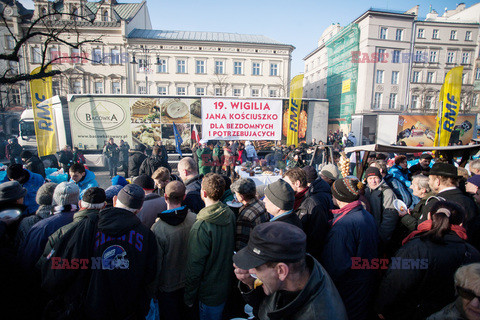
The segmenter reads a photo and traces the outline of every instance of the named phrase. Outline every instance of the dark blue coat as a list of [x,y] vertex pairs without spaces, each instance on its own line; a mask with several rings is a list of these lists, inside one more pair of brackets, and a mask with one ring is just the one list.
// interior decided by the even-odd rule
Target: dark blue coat
[[36,195],[39,188],[44,184],[45,180],[40,174],[34,173],[30,171],[25,169],[29,174],[29,180],[22,186],[27,190],[27,194],[25,196],[24,200],[24,204],[27,208],[27,214],[34,214],[37,210],[39,206],[36,201]]
[[355,319],[367,319],[368,307],[372,298],[376,270],[362,269],[356,269],[352,268],[352,258],[357,258],[368,259],[370,264],[373,258],[377,258],[378,246],[379,241],[377,228],[373,216],[360,205],[354,208],[341,218],[337,220],[330,230],[327,236],[327,241],[322,256],[322,264],[329,274],[334,282],[343,300],[350,320]]

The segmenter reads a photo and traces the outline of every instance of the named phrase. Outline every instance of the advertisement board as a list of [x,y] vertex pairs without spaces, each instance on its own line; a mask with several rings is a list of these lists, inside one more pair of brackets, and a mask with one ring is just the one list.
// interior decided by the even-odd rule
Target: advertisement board
[[211,140],[281,140],[282,125],[282,100],[258,99],[209,98],[202,98],[202,122],[203,134],[201,134],[202,139]]
[[[435,136],[436,120],[436,116],[432,115],[399,115],[398,126],[397,144],[403,142],[408,146],[422,146],[429,147],[433,146]],[[454,144],[461,144],[465,145],[469,143],[473,136],[476,117],[475,115],[458,115],[449,141]]]

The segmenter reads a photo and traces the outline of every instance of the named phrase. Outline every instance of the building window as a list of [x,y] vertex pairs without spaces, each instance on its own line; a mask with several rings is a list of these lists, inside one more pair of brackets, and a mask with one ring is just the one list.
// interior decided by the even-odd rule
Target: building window
[[21,104],[21,100],[20,89],[16,87],[14,87],[10,89],[11,95],[11,101],[13,105],[19,105]]
[[434,81],[434,72],[428,72],[427,75],[427,83],[433,83]]
[[420,76],[420,72],[418,71],[414,71],[412,77],[412,82],[414,83],[418,83],[419,81]]
[[433,30],[432,39],[439,39],[438,34],[439,36],[439,30],[437,29],[435,29]]
[[390,94],[389,103],[389,109],[395,109],[396,105],[397,98],[397,94],[396,93],[392,93]]
[[9,61],[9,72],[12,74],[17,75],[19,73],[18,66],[19,66],[18,62],[14,61]]
[[259,89],[252,89],[251,92],[251,96],[254,97],[259,97]]
[[186,70],[186,60],[177,60],[177,73],[179,73],[183,74],[187,73]]
[[205,60],[196,60],[196,73],[199,74],[205,74]]
[[102,49],[96,48],[98,49],[93,49],[92,54],[92,63],[97,64],[103,63],[102,62]]
[[467,52],[463,52],[462,55],[462,64],[468,64],[469,62],[469,53]]
[[270,89],[269,92],[269,97],[275,97],[279,96],[277,94],[277,90],[275,89]]
[[238,61],[234,62],[234,74],[237,75],[242,75],[243,73],[243,63],[241,62]]
[[112,93],[115,94],[120,94],[121,92],[121,87],[120,82],[116,81],[114,82],[112,82]]
[[398,81],[399,71],[392,71],[391,85],[392,84],[398,84]]
[[377,70],[376,75],[376,83],[379,84],[383,83],[383,79],[384,71],[382,70]]
[[109,21],[109,17],[108,12],[106,9],[104,12],[103,10],[102,17],[102,21],[105,22]]
[[475,76],[475,80],[480,80],[480,68],[476,68]]
[[222,61],[215,61],[215,74],[224,74],[224,62]]
[[73,8],[72,11],[72,20],[77,21],[78,19],[78,10],[77,8]]
[[80,49],[74,48],[72,48],[70,53],[71,57],[71,62],[74,63],[81,63],[81,60]]
[[471,38],[472,32],[470,31],[466,31],[465,41],[466,39],[466,41],[470,41],[472,40]]
[[6,38],[6,49],[14,49],[15,45],[15,40],[13,36],[9,35],[7,35]]
[[424,29],[418,29],[417,38],[424,38]]
[[99,81],[95,81],[97,82],[94,82],[95,94],[103,94],[103,82]]
[[276,63],[271,63],[270,66],[270,76],[278,76],[278,64]]
[[233,96],[237,97],[241,96],[241,89],[237,88],[234,88],[233,91]]
[[157,73],[167,73],[167,64],[166,59],[158,59],[157,69]]
[[222,88],[217,87],[217,88],[214,89],[214,95],[217,96],[223,96],[223,92]]
[[432,109],[433,105],[432,104],[433,100],[433,96],[426,96],[425,99],[425,108],[428,109]]
[[400,50],[393,50],[393,55],[392,62],[395,63],[399,63],[400,61]]
[[455,30],[451,30],[450,36],[450,40],[456,40],[457,38],[457,31]]
[[383,27],[381,27],[380,30],[380,39],[386,39],[387,35],[387,28]]
[[139,85],[138,88],[138,93],[141,94],[145,94],[147,93],[147,89],[145,85]]
[[59,63],[58,58],[59,60],[60,56],[58,49],[54,47],[55,48],[50,48],[49,51],[50,61],[52,61],[54,63]]
[[253,62],[252,65],[252,75],[258,75],[256,76],[260,75],[260,63],[258,62]]
[[60,95],[60,81],[57,80],[53,80],[52,83],[52,93],[55,97],[55,95]]
[[454,60],[455,55],[454,57],[454,52],[449,51],[447,54],[447,63],[454,63],[455,58]]
[[111,64],[120,64],[120,50],[118,49],[112,49],[111,52]]
[[205,88],[203,87],[197,87],[196,90],[196,95],[200,96],[204,96],[205,94]]
[[466,75],[464,72],[462,75],[462,84],[465,84]]
[[386,62],[386,50],[384,49],[379,49],[378,52],[378,61],[381,62]]
[[167,87],[165,86],[157,86],[157,94],[160,95],[167,95]]
[[403,30],[401,29],[397,29],[396,32],[396,40],[398,41],[402,41],[403,39]]
[[430,54],[430,60],[428,60],[432,63],[438,62],[437,61],[437,51],[431,51]]
[[424,59],[424,55],[422,50],[417,50],[415,54],[415,60],[413,61],[418,62],[425,62]]
[[32,63],[41,63],[42,58],[41,49],[38,47],[32,47]]
[[72,88],[73,94],[82,94],[82,84],[80,80],[74,80],[72,84]]
[[374,100],[373,109],[380,109],[381,102],[382,98],[382,93],[376,92],[375,95]]
[[411,98],[411,107],[412,109],[416,109],[418,106],[418,96],[416,95],[412,95]]
[[478,102],[478,98],[479,96],[478,94],[474,94],[473,97],[472,101],[473,107],[476,107]]
[[177,95],[186,95],[186,87],[177,87],[176,90],[177,88],[176,92],[177,90]]

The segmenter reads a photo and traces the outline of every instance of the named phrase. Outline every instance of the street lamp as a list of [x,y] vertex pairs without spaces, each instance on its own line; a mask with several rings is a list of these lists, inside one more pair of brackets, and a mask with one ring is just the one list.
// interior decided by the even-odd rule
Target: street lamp
[[[148,54],[150,50],[146,48],[143,46],[141,46],[141,50],[142,52],[145,56],[144,64],[145,82],[145,93],[148,94],[148,87],[149,89],[148,82],[148,72],[150,64],[149,62],[148,55]],[[136,61],[135,52],[133,55],[131,64],[136,65],[139,63]],[[157,55],[156,63],[152,65],[159,65],[160,63],[160,59]]]

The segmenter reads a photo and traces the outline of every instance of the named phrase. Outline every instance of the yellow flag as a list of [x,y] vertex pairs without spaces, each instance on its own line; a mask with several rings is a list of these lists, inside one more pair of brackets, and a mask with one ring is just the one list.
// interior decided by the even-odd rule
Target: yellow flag
[[289,108],[288,117],[287,146],[293,145],[297,146],[298,142],[298,138],[299,116],[301,107],[301,103],[303,94],[303,79],[304,77],[303,74],[295,76],[291,81],[290,88]]
[[437,120],[437,128],[434,142],[434,146],[448,146],[451,134],[454,128],[460,107],[460,100],[462,81],[463,66],[459,66],[452,69],[447,73],[440,95],[440,101],[441,103],[439,112],[439,116]]
[[439,146],[440,133],[442,112],[443,108],[443,101],[444,89],[444,85],[443,83],[440,91],[439,98],[438,110],[436,118],[436,126],[435,133],[434,142],[433,146]]
[[[51,104],[39,106],[40,103],[52,97],[52,77],[41,78],[43,79],[30,80],[30,87],[33,111],[34,111],[34,121],[37,144],[38,154],[39,157],[56,153],[57,148],[55,124]],[[39,73],[41,67],[38,67],[31,72],[32,75]],[[44,72],[51,72],[51,66],[48,66]]]

